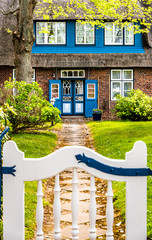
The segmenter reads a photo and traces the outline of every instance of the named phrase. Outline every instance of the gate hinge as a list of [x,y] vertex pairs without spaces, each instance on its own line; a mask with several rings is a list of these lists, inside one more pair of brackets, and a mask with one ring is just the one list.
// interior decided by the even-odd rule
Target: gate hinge
[[0,173],[3,174],[9,174],[15,176],[16,168],[15,170],[16,165],[15,165],[11,167],[0,167]]
[[84,153],[83,155],[80,154],[76,155],[75,154],[76,160],[77,158],[78,163],[83,163],[87,165],[87,166],[109,174],[121,176],[132,176],[130,177],[139,176],[147,176],[152,175],[152,170],[149,168],[127,168],[117,167],[106,165],[92,158],[86,157]]

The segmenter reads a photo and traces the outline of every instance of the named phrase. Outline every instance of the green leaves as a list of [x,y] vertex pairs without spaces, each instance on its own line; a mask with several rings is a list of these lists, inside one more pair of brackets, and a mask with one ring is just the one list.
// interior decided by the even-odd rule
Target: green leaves
[[117,116],[124,120],[139,121],[148,121],[152,120],[152,98],[147,95],[140,90],[133,90],[127,95],[129,96],[125,97],[118,96],[117,101],[115,106],[115,110],[117,114]]
[[[8,104],[13,107],[14,111],[15,109],[16,114],[15,114],[11,111],[8,112],[8,118],[12,125],[13,131],[15,132],[19,130],[17,129],[25,128],[37,125],[37,124],[41,124],[47,121],[52,121],[57,122],[60,118],[59,116],[60,112],[58,109],[53,107],[43,96],[43,92],[41,88],[39,87],[38,83],[34,82],[32,84],[28,84],[25,82],[19,82],[15,81],[11,82],[6,81],[5,83],[5,87],[8,91],[6,102]],[[15,94],[12,93],[15,88]]]

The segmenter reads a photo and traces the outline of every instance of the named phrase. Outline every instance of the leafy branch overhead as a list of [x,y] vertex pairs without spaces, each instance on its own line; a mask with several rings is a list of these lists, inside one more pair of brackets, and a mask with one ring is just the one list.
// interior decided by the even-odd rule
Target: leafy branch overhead
[[[35,11],[36,17],[42,16],[44,20],[57,19],[70,19],[72,15],[72,19],[77,19],[82,22],[84,21],[92,24],[93,25],[97,25],[100,27],[105,27],[105,22],[110,20],[115,22],[115,24],[121,24],[123,28],[124,26],[128,26],[131,21],[133,23],[131,31],[134,27],[134,32],[137,33],[144,32],[148,32],[151,26],[152,22],[152,0],[145,0],[147,1],[141,0],[142,1],[134,0],[88,0],[85,1],[81,0],[71,0],[63,1],[62,3],[58,4],[56,0],[40,0]],[[140,25],[137,24],[139,21]]]

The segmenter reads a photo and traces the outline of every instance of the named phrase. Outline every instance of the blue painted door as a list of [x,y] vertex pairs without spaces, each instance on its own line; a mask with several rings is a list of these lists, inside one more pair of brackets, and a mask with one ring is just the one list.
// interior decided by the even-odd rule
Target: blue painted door
[[66,80],[62,80],[62,104],[61,102],[62,108],[62,114],[65,115],[83,115],[84,113],[84,81],[79,79],[72,80],[70,79],[64,79]]
[[61,80],[50,80],[49,83],[49,99],[50,103],[52,98],[53,99],[55,100],[54,107],[57,107],[61,112]]
[[85,80],[85,117],[92,117],[93,108],[94,109],[98,108],[98,81],[96,80]]

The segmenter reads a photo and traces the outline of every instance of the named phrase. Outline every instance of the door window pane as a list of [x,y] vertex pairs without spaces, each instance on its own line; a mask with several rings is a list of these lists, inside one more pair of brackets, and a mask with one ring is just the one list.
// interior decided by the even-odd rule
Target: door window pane
[[76,80],[75,83],[75,93],[78,94],[83,94],[83,80]]
[[95,84],[88,84],[87,87],[88,85],[87,92],[87,98],[95,98]]
[[71,93],[71,80],[66,80],[64,81],[63,82],[63,94],[66,95],[70,95]]
[[59,98],[59,84],[52,84],[51,86],[52,90],[52,95],[51,93],[52,98]]

